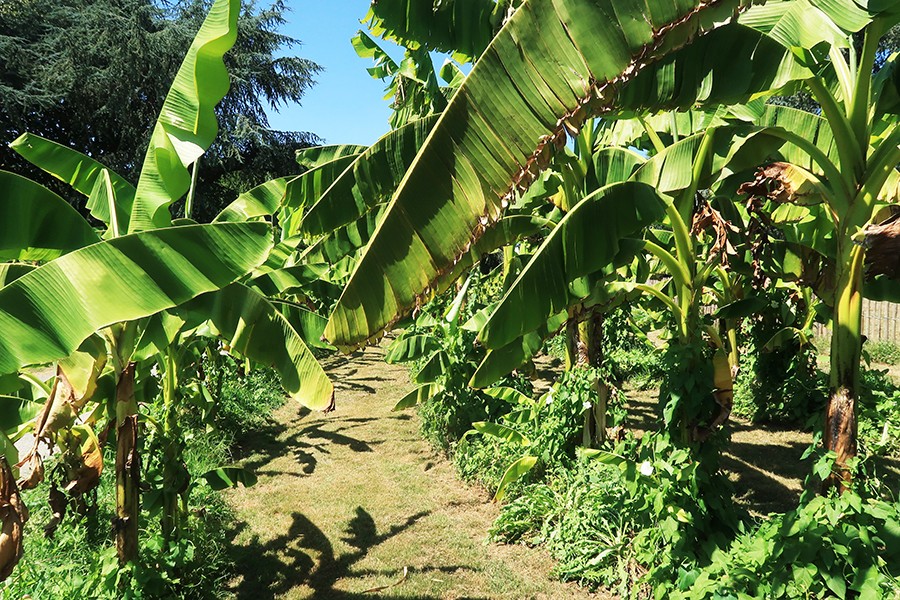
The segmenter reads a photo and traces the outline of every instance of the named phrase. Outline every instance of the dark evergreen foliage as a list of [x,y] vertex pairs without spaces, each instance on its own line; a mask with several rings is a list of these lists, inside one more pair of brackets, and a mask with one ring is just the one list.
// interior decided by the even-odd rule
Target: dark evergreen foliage
[[[0,158],[0,168],[18,172],[45,183],[80,206],[84,201],[30,166],[5,146],[26,130],[85,152],[136,183],[149,136],[172,80],[210,5],[206,0],[15,0],[0,3]],[[265,109],[300,101],[321,67],[306,59],[282,55],[300,42],[279,32],[287,9],[281,0],[262,8],[252,1],[243,3],[236,46],[224,57],[232,79],[231,90],[218,108],[221,135],[201,160],[199,193],[194,217],[206,221],[238,193],[266,180],[297,171],[293,150],[319,142],[314,133],[270,131]]]

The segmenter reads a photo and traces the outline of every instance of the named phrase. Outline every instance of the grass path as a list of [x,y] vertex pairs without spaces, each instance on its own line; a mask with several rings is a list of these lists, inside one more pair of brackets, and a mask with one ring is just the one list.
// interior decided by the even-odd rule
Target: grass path
[[383,363],[381,350],[374,348],[353,357],[325,361],[337,390],[337,411],[327,415],[311,413],[290,402],[275,414],[276,422],[244,439],[245,462],[259,474],[258,485],[230,492],[227,499],[237,512],[233,548],[240,575],[227,586],[235,599],[302,598],[337,600],[382,598],[433,599],[536,599],[603,598],[576,587],[549,579],[550,559],[542,550],[485,543],[486,532],[498,511],[483,491],[460,484],[451,466],[419,437],[417,421],[411,413],[391,413],[392,406],[411,386],[406,369]]

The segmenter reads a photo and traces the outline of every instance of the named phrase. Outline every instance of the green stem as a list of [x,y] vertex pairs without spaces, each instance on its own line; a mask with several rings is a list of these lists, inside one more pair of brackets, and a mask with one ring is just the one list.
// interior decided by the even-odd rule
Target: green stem
[[826,415],[824,443],[826,449],[836,453],[835,465],[837,473],[825,482],[826,488],[837,487],[844,490],[850,478],[849,464],[857,452],[857,433],[856,402],[859,390],[859,371],[862,341],[861,332],[861,317],[864,257],[864,250],[848,240],[840,240],[837,266],[833,326],[831,349],[830,395]]
[[192,210],[198,179],[200,158],[198,157],[192,166],[191,177],[191,183],[185,202],[185,218],[190,219],[192,214]]
[[663,152],[666,148],[666,147],[656,131],[651,128],[644,118],[639,116],[638,120],[643,127],[655,150],[658,154]]
[[648,240],[643,240],[643,249],[656,257],[670,273],[675,283],[679,288],[688,285],[690,275],[679,260],[664,248]]
[[863,49],[859,62],[855,88],[849,108],[850,124],[852,130],[855,134],[859,148],[864,150],[868,149],[870,133],[869,122],[869,111],[871,106],[873,70],[879,43],[885,31],[885,25],[881,19],[877,19],[866,28]]
[[[840,165],[840,171],[845,176],[835,180],[835,186],[838,180],[844,182],[845,188],[852,190],[854,186],[849,182],[855,182],[862,174],[862,161],[863,153],[848,118],[841,109],[834,97],[819,77],[813,77],[807,81],[810,90],[817,101],[820,105],[833,133],[838,152]],[[826,177],[831,181],[833,177],[826,172]],[[848,196],[853,197],[852,192]]]
[[168,541],[177,537],[180,527],[180,513],[178,502],[177,480],[181,458],[179,444],[181,443],[176,411],[177,391],[178,382],[175,352],[173,348],[167,348],[164,353],[165,369],[163,385],[164,418],[163,425],[163,442],[165,448],[163,458],[163,509],[161,524],[164,539]]
[[140,478],[140,463],[138,449],[138,405],[134,396],[134,385],[135,367],[134,363],[129,363],[120,375],[116,391],[116,454],[115,463],[116,485],[116,516],[114,520],[114,529],[116,537],[116,545],[119,562],[123,565],[137,559],[138,554]]

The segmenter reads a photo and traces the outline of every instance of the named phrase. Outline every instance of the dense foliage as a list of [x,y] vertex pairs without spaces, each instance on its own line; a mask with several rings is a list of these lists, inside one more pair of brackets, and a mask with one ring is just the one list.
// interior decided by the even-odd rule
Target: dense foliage
[[[137,179],[153,124],[182,58],[211,4],[205,0],[157,2],[153,0],[51,1],[6,2],[0,13],[0,52],[5,57],[0,82],[0,168],[29,176],[77,203],[76,196],[5,147],[23,132],[33,133],[87,153],[133,182]],[[216,110],[221,133],[201,162],[196,217],[207,222],[238,194],[269,179],[298,172],[293,153],[318,141],[314,133],[284,132],[269,130],[266,110],[301,101],[320,67],[313,62],[285,54],[299,45],[299,41],[278,32],[287,19],[287,6],[280,0],[267,7],[246,1],[242,6],[235,49],[224,60],[232,76],[231,90]]]

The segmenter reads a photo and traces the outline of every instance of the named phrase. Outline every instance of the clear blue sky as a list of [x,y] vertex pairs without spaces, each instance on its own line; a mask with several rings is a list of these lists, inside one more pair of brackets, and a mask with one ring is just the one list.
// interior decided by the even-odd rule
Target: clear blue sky
[[369,145],[389,130],[388,120],[390,112],[387,101],[383,100],[385,84],[370,77],[366,69],[372,65],[371,61],[358,58],[349,40],[364,26],[359,22],[368,12],[369,0],[287,0],[286,5],[292,10],[287,14],[288,24],[282,29],[283,33],[300,40],[303,46],[293,48],[293,54],[312,60],[325,68],[317,77],[317,84],[305,95],[301,106],[294,105],[281,109],[280,113],[270,112],[270,125],[275,129],[315,132],[328,143],[352,143]]

